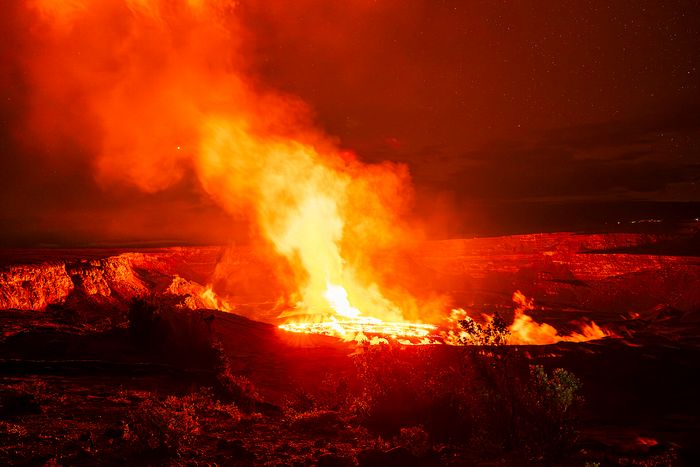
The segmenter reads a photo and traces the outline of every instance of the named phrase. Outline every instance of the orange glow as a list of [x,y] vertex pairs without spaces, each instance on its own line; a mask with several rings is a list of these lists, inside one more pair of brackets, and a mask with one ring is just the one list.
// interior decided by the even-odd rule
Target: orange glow
[[[247,33],[238,20],[237,3],[231,0],[107,0],[100,2],[81,0],[35,0],[28,11],[40,25],[35,30],[37,51],[28,67],[34,91],[29,116],[31,127],[48,139],[70,137],[95,157],[90,161],[99,182],[106,187],[127,184],[151,193],[192,181],[233,217],[242,216],[255,220],[253,235],[263,241],[282,263],[277,280],[286,286],[283,330],[331,335],[360,342],[441,343],[437,326],[418,322],[426,305],[388,280],[392,271],[385,271],[379,259],[381,251],[421,239],[405,220],[413,195],[407,166],[392,163],[364,164],[313,127],[310,110],[299,99],[270,90],[252,78],[241,45]],[[524,313],[531,305],[517,292],[513,300],[519,303],[511,330],[511,343],[547,343],[562,340],[583,340],[606,334],[593,323],[578,334],[561,337],[553,327],[537,323]],[[233,310],[208,287],[191,293],[197,306]]]
[[550,344],[562,341],[575,342],[580,342],[602,338],[613,335],[612,333],[599,327],[595,322],[585,323],[581,325],[580,332],[573,332],[567,335],[559,335],[558,331],[553,327],[545,323],[538,323],[530,316],[526,314],[526,311],[535,310],[534,300],[526,298],[520,291],[516,291],[513,295],[513,301],[516,306],[514,319],[512,324],[509,329],[511,333],[509,344],[534,344],[539,345]]
[[562,341],[569,342],[583,342],[601,338],[614,335],[610,332],[603,329],[593,322],[582,324],[578,332],[574,332],[563,336],[553,327],[545,323],[539,323],[525,312],[530,311],[535,309],[534,301],[528,298],[518,290],[513,293],[513,302],[515,305],[515,314],[513,321],[509,329],[511,334],[510,341],[511,344],[534,344],[538,345],[551,344]]
[[214,291],[212,285],[203,286],[195,282],[189,281],[176,275],[170,285],[166,290],[166,294],[168,294],[184,298],[183,303],[185,307],[193,310],[200,309],[215,309],[228,312],[233,312],[235,307],[227,301],[218,296]]
[[659,444],[657,440],[653,438],[641,436],[637,438],[637,443],[642,446],[648,447],[652,447],[657,445]]
[[[567,335],[562,335],[551,325],[544,323],[539,323],[525,312],[535,310],[534,299],[528,299],[521,291],[515,291],[512,298],[515,307],[513,321],[511,325],[507,327],[508,334],[507,345],[543,345],[552,344],[563,341],[574,342],[581,342],[609,337],[616,337],[614,333],[600,327],[594,322],[580,324],[579,332],[573,332]],[[478,336],[474,336],[458,325],[460,320],[474,321],[464,309],[454,309],[446,320],[440,335],[440,342],[452,345],[462,345],[466,343],[480,344]],[[493,322],[495,316],[489,315],[482,315],[483,320],[488,324]]]
[[[285,315],[336,315],[351,317],[367,314],[386,320],[399,321],[403,318],[398,307],[383,296],[366,266],[351,263],[348,258],[356,258],[361,262],[363,253],[371,254],[376,246],[372,244],[373,239],[400,237],[404,233],[386,222],[396,216],[390,210],[390,206],[383,202],[383,186],[397,186],[395,173],[388,168],[371,188],[364,176],[364,166],[358,162],[343,160],[338,153],[320,153],[313,147],[296,140],[261,136],[252,132],[245,123],[220,118],[208,121],[196,164],[202,185],[212,196],[233,213],[247,205],[253,207],[261,232],[278,254],[286,258],[291,268],[299,291],[294,309]],[[366,213],[369,207],[380,215],[376,218],[369,217]],[[344,249],[353,249],[347,255]]]
[[[224,0],[110,0],[103,2],[37,0],[32,7],[45,27],[40,41],[43,51],[30,65],[37,91],[33,96],[37,105],[31,115],[33,125],[45,135],[59,137],[69,134],[96,153],[93,163],[98,179],[103,185],[133,184],[147,192],[159,191],[178,183],[192,173],[206,193],[235,218],[243,213],[256,221],[255,231],[288,265],[288,310],[284,315],[319,322],[326,317],[404,323],[402,309],[382,291],[381,278],[371,263],[376,252],[414,236],[400,219],[413,194],[406,166],[390,164],[365,165],[312,127],[309,110],[298,99],[265,89],[246,75],[246,62],[238,46],[245,33],[237,19],[236,2]],[[53,102],[57,108],[80,109],[55,118],[44,103]],[[410,294],[393,295],[416,309]]]
[[[461,327],[459,323],[464,320],[473,321],[464,309],[453,309],[450,314],[441,326],[400,322],[387,322],[373,318],[354,315],[358,310],[350,308],[348,313],[345,318],[331,317],[317,323],[308,320],[280,325],[280,328],[292,332],[320,334],[339,337],[349,341],[353,340],[359,343],[377,344],[390,342],[387,338],[394,342],[407,345],[441,344],[456,345],[474,344],[479,345],[491,345]],[[579,330],[563,336],[551,325],[537,322],[525,312],[535,309],[534,300],[528,298],[518,290],[513,295],[513,301],[515,306],[513,323],[506,328],[509,333],[506,343],[510,345],[546,345],[563,341],[572,342],[581,342],[615,336],[612,332],[600,327],[594,322],[580,324]],[[337,291],[339,300],[343,306],[349,306],[342,292]],[[494,321],[494,316],[483,314],[483,319],[487,324]]]

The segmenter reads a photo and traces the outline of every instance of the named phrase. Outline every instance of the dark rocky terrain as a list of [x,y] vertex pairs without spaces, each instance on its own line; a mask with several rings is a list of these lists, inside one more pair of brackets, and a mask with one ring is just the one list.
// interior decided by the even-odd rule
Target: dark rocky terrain
[[[357,384],[355,347],[332,338],[284,333],[275,327],[279,312],[274,284],[264,280],[270,265],[247,248],[194,247],[133,250],[3,250],[0,264],[0,459],[3,464],[172,464],[194,463],[292,465],[458,465],[478,463],[492,465],[549,464],[551,459],[518,451],[485,452],[431,437],[426,448],[420,431],[385,432],[353,421],[334,402],[321,404],[326,392],[339,392],[338,381]],[[700,435],[700,259],[693,249],[698,238],[696,229],[668,234],[547,234],[440,241],[419,245],[409,252],[386,254],[385,266],[396,272],[395,282],[420,294],[448,294],[456,307],[508,314],[514,289],[536,299],[532,317],[566,331],[579,318],[591,318],[620,336],[591,342],[518,347],[518,355],[549,370],[562,366],[581,379],[583,399],[575,445],[555,464],[696,465],[700,460],[697,442]],[[136,340],[129,322],[132,299],[155,296],[178,304],[212,281],[215,289],[236,283],[240,287],[227,295],[234,313],[206,310],[207,304],[191,300],[186,329],[200,330],[219,346],[214,361],[199,343],[199,334],[171,334],[178,344],[171,348]],[[446,368],[462,360],[462,348],[430,350]],[[241,277],[217,276],[217,264],[225,260]],[[236,384],[222,384],[220,359]],[[177,290],[171,288],[175,277],[182,279]],[[213,394],[199,392],[201,387],[212,388]]]

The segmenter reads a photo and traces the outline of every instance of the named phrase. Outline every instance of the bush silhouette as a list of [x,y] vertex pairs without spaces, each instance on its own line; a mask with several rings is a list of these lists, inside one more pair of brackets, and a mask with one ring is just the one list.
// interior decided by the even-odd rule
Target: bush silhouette
[[383,436],[398,436],[405,427],[422,426],[432,441],[469,445],[473,452],[490,455],[506,452],[518,452],[534,457],[556,457],[570,448],[575,435],[577,409],[581,402],[579,381],[572,373],[558,368],[549,373],[542,366],[532,366],[520,348],[507,346],[481,347],[448,348],[434,347],[406,347],[379,345],[369,347],[354,357],[360,388],[346,409],[361,424]]

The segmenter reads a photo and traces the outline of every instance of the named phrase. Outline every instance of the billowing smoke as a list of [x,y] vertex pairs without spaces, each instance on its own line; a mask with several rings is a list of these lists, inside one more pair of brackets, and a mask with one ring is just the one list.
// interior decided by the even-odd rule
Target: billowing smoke
[[282,280],[299,310],[306,314],[334,313],[352,317],[359,313],[398,321],[416,305],[410,295],[380,287],[387,277],[377,266],[376,252],[416,238],[404,221],[413,194],[406,166],[389,163],[369,165],[337,147],[333,140],[314,128],[311,110],[297,98],[277,92],[252,77],[244,51],[247,42],[256,39],[240,22],[237,3],[227,0],[35,0],[22,11],[30,29],[25,45],[29,106],[24,128],[43,143],[70,141],[86,156],[99,184],[106,190],[133,185],[147,193],[162,192],[192,176],[203,190],[230,215],[253,218],[253,235],[263,240],[284,264]]

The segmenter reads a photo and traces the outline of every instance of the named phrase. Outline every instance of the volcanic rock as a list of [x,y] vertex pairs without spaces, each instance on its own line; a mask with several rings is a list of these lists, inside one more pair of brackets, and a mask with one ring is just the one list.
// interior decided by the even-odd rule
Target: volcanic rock
[[20,265],[12,266],[0,271],[0,309],[43,310],[50,304],[63,302],[74,289],[74,285],[63,263],[42,263],[34,265]]
[[0,272],[0,309],[45,310],[48,306],[63,303],[73,294],[105,300],[125,302],[132,298],[146,295],[149,290],[147,286],[134,270],[128,258],[122,255],[102,259],[60,263],[50,262],[9,266]]
[[126,300],[148,293],[148,288],[134,270],[128,256],[120,255],[98,260],[81,261],[78,263],[68,264],[67,269],[76,289],[89,296],[115,297]]
[[232,459],[252,461],[256,459],[256,455],[245,447],[241,441],[236,439],[232,440],[226,439],[221,439],[217,444],[218,449],[226,452]]
[[348,467],[356,465],[351,458],[334,454],[323,454],[318,458],[317,465],[319,467]]
[[424,460],[414,455],[406,447],[399,447],[384,451],[373,449],[364,450],[358,454],[359,467],[401,467],[422,466],[427,465]]
[[154,292],[160,292],[169,285],[178,274],[190,280],[204,281],[212,275],[220,247],[210,248],[172,248],[125,252],[109,250],[12,250],[4,252],[0,264],[0,309],[11,309],[44,311],[48,306],[62,304],[71,296],[75,295],[113,304],[124,303],[135,297],[141,297]]

